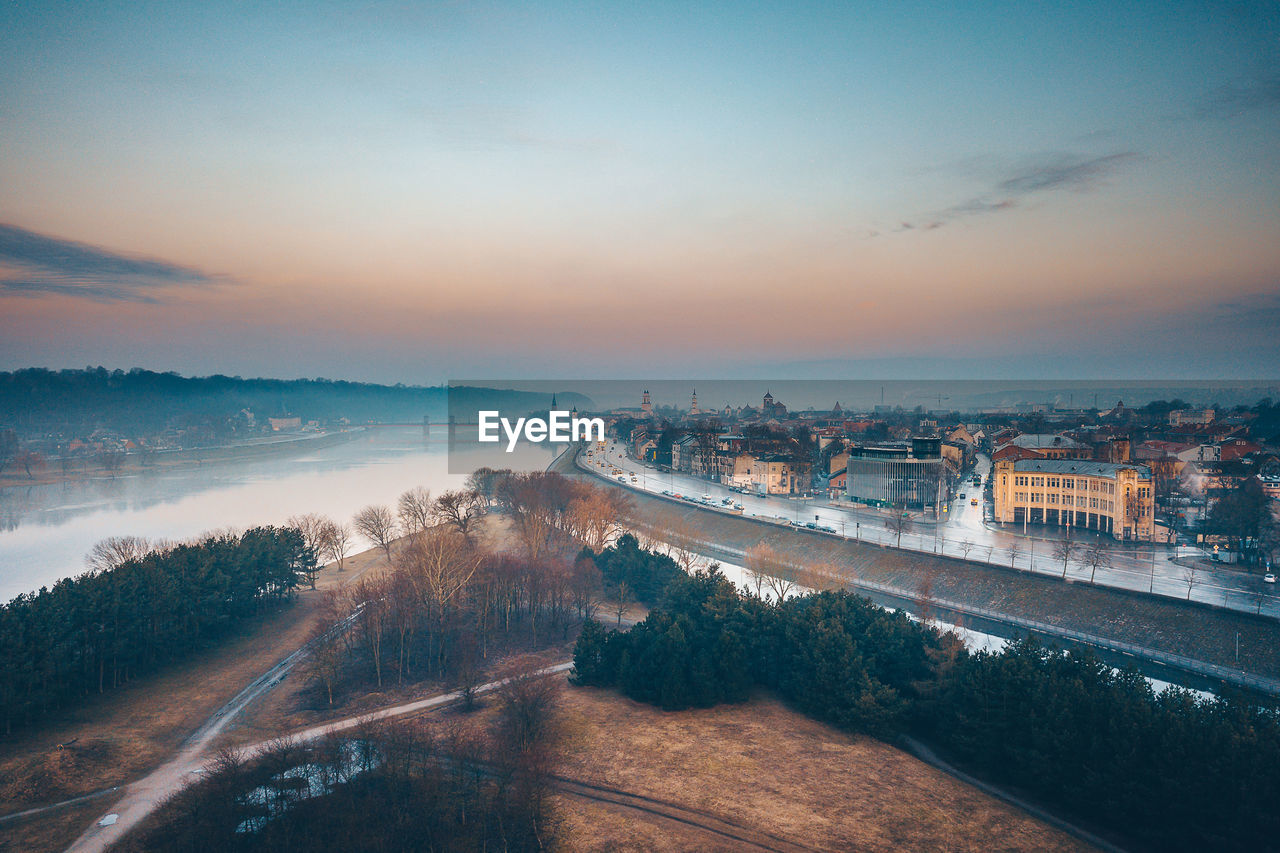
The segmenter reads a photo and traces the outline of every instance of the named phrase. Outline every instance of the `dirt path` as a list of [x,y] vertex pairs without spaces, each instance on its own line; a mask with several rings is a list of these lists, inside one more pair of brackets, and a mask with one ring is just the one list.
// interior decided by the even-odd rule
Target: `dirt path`
[[[68,853],[97,853],[109,849],[156,809],[163,801],[187,785],[203,770],[208,759],[207,746],[222,726],[212,726],[203,737],[195,738],[173,759],[151,773],[126,787],[123,797],[68,848]],[[436,708],[460,699],[461,693],[451,692],[396,705],[373,712],[326,723],[288,734],[295,742],[306,742],[372,722],[416,713]],[[550,673],[566,671],[572,667],[572,662],[563,662],[545,669]],[[478,693],[490,692],[500,686],[503,681],[493,681],[477,688]],[[250,753],[269,745],[274,741],[264,741],[246,748]]]
[[674,803],[579,780],[553,775],[553,785],[561,794],[591,801],[618,809],[640,812],[648,819],[662,824],[673,823],[683,828],[693,828],[711,836],[722,842],[731,842],[735,849],[772,851],[776,853],[812,853],[823,848],[815,848],[738,823],[726,817]]

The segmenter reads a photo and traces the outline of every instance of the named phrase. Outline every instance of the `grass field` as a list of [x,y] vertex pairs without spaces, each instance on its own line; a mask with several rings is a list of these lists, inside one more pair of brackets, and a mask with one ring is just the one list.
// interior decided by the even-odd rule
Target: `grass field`
[[[772,698],[760,697],[744,705],[668,713],[603,690],[570,687],[562,699],[568,746],[561,774],[715,815],[807,848],[819,850],[1078,851],[1092,848],[884,743],[843,733],[793,712]],[[561,833],[569,849],[587,851],[739,849],[735,843],[671,821],[577,797],[560,795]]]

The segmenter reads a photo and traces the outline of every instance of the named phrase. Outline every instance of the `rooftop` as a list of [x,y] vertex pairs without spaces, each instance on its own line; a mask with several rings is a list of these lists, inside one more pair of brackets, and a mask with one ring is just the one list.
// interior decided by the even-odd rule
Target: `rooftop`
[[1098,462],[1082,460],[1024,459],[1016,461],[1013,468],[1017,472],[1035,472],[1064,475],[1078,475],[1114,478],[1119,470],[1137,470],[1139,478],[1149,479],[1151,475],[1148,466],[1138,464]]
[[1012,439],[1010,443],[1026,449],[1044,449],[1055,448],[1080,449],[1085,446],[1068,437],[1055,434],[1021,434]]

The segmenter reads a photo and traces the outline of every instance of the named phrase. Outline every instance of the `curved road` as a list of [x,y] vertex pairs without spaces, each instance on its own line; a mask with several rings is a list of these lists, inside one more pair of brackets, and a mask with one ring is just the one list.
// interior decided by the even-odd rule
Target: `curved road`
[[[684,474],[660,471],[627,455],[624,444],[612,439],[603,452],[592,445],[578,453],[574,462],[583,471],[618,482],[610,472],[614,467],[623,471],[621,486],[679,501],[684,496],[702,505],[702,496],[709,496],[709,507],[724,510],[726,497],[743,506],[743,515],[789,525],[815,524],[835,531],[832,535],[916,551],[1011,566],[1031,572],[1062,576],[1062,563],[1050,556],[1056,539],[1022,534],[999,528],[984,520],[981,492],[968,481],[957,489],[967,497],[956,499],[941,523],[916,517],[913,529],[898,536],[886,529],[886,515],[871,508],[826,500],[753,495],[730,491],[726,486]],[[1198,569],[1189,586],[1185,567],[1169,561],[1170,549],[1160,545],[1123,546],[1108,537],[1094,540],[1111,544],[1112,566],[1098,568],[1095,583],[1129,590],[1199,601],[1238,610],[1280,617],[1280,595],[1258,577],[1235,571]],[[1075,560],[1068,564],[1067,578],[1090,581],[1091,568]],[[989,469],[990,461],[982,456],[978,471]],[[1083,533],[1077,541],[1087,544]]]

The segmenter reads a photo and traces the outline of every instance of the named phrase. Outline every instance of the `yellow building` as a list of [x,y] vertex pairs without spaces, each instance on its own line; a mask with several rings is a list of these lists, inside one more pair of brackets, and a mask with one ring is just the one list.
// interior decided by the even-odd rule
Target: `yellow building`
[[1153,479],[1146,465],[1107,463],[1068,459],[1005,459],[995,462],[993,476],[994,520],[1002,523],[1047,525],[1082,528],[1107,533],[1120,540],[1152,540],[1154,526]]
[[751,477],[752,489],[758,494],[791,494],[797,491],[798,486],[787,457],[779,454],[773,454],[751,461]]

